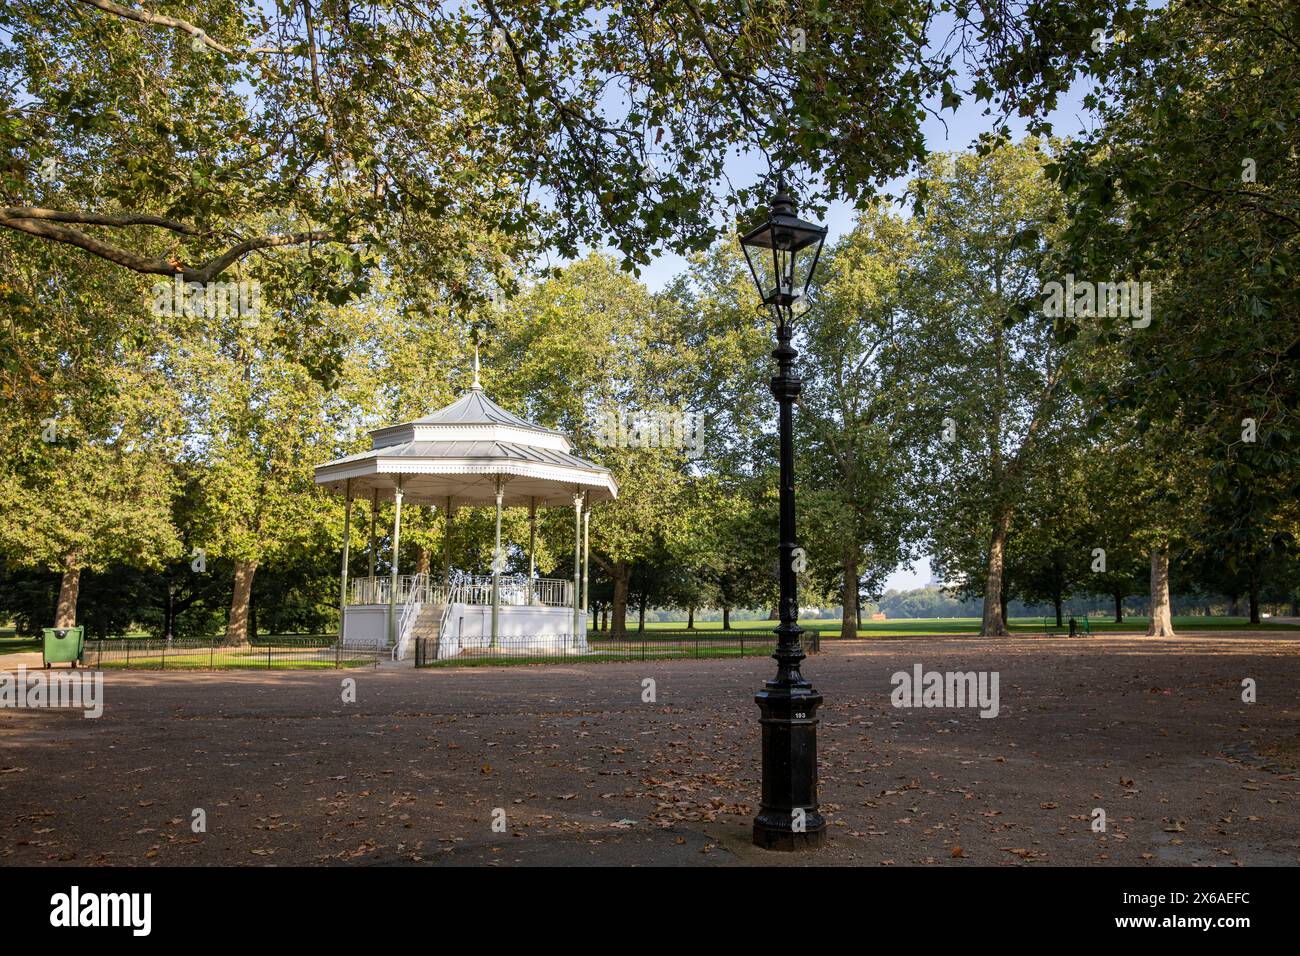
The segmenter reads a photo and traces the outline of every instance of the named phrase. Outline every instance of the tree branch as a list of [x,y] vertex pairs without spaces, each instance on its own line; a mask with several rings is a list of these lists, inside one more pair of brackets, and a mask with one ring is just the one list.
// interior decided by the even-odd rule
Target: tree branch
[[1268,207],[1260,202],[1261,195],[1254,191],[1236,188],[1232,189],[1225,189],[1208,187],[1181,178],[1173,181],[1207,195],[1223,197],[1236,196],[1246,198],[1246,205],[1287,223],[1300,230],[1300,220],[1280,210]]
[[65,222],[111,226],[152,225],[189,235],[199,236],[208,234],[194,227],[147,215],[129,214],[118,216],[16,207],[0,208],[0,225],[36,237],[73,246],[138,273],[168,276],[179,274],[187,281],[209,282],[235,262],[254,251],[315,241],[326,241],[333,237],[326,229],[246,239],[197,267],[190,267],[171,258],[142,256],[123,247],[61,224]]
[[196,271],[200,277],[194,281],[209,281],[224,270],[250,252],[289,245],[295,245],[311,242],[323,242],[333,238],[328,230],[314,230],[276,236],[265,236],[246,240],[234,246]]
[[[79,1],[116,16],[147,25],[162,26],[181,31],[200,40],[208,47],[229,56],[239,55],[239,51],[224,45],[208,36],[205,31],[187,21],[160,14],[141,11],[122,6],[109,0],[81,0]],[[268,47],[256,47],[246,50],[250,54],[286,53],[290,51]]]
[[38,207],[0,207],[0,220],[15,219],[29,219],[78,224],[123,227],[138,225],[153,226],[192,236],[201,236],[209,233],[194,226],[152,215],[131,213],[115,215],[87,212],[56,210]]

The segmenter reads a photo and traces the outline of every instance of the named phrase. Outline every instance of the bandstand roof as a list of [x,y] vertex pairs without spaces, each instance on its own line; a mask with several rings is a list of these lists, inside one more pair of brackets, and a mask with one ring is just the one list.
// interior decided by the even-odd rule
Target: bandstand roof
[[569,440],[563,433],[535,425],[495,404],[484,393],[476,375],[470,390],[453,404],[419,419],[370,431],[372,449],[315,466],[315,481],[331,491],[343,495],[349,478],[354,498],[369,498],[377,492],[380,500],[391,500],[400,479],[406,504],[446,505],[449,497],[453,506],[495,505],[497,481],[502,480],[505,507],[571,505],[575,492],[586,492],[588,503],[614,499],[619,491],[610,471],[572,454]]

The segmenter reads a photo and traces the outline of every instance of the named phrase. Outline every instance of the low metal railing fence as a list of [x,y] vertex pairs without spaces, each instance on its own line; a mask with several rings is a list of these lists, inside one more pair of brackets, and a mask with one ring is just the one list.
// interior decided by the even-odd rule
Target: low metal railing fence
[[771,655],[777,643],[772,630],[750,631],[657,631],[629,632],[618,639],[604,632],[588,632],[585,640],[576,642],[569,636],[511,636],[499,638],[495,645],[481,639],[464,646],[456,646],[454,655],[435,637],[415,641],[415,658],[417,667],[505,665],[513,664],[640,661],[661,659],[750,657]]
[[252,641],[242,644],[227,644],[221,635],[209,638],[157,639],[115,639],[86,641],[83,665],[98,669],[123,668],[153,670],[306,669],[374,667],[390,656],[389,648],[363,649],[342,647],[330,636],[295,638],[279,637]]

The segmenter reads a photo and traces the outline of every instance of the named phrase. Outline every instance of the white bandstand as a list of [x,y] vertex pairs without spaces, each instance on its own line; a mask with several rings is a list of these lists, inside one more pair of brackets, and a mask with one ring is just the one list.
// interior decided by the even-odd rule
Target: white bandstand
[[[346,504],[340,589],[340,639],[345,647],[390,650],[395,660],[407,657],[412,640],[423,639],[433,648],[431,656],[441,660],[486,649],[499,656],[586,653],[586,573],[590,505],[615,498],[619,490],[609,471],[572,454],[567,435],[532,424],[488,400],[480,383],[476,353],[473,383],[468,392],[453,404],[420,419],[371,431],[372,449],[315,466],[316,483],[344,497]],[[448,533],[441,581],[429,574],[401,575],[398,567],[403,503],[442,508],[447,529],[455,508],[495,506],[496,538],[492,575],[476,577],[452,573]],[[381,501],[395,503],[389,574],[376,573],[373,518],[368,574],[349,578],[350,539],[353,501],[370,499],[373,514]],[[559,505],[574,507],[574,578],[546,580],[535,573],[536,510]],[[530,509],[529,573],[505,576],[501,537],[501,509],[520,506]]]

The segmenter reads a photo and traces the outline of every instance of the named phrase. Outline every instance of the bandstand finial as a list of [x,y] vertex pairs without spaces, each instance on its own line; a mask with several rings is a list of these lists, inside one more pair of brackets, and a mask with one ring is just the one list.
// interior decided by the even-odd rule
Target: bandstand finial
[[479,374],[480,367],[479,356],[479,349],[477,340],[474,345],[474,369],[473,380],[471,385],[471,389],[478,390],[482,390]]

